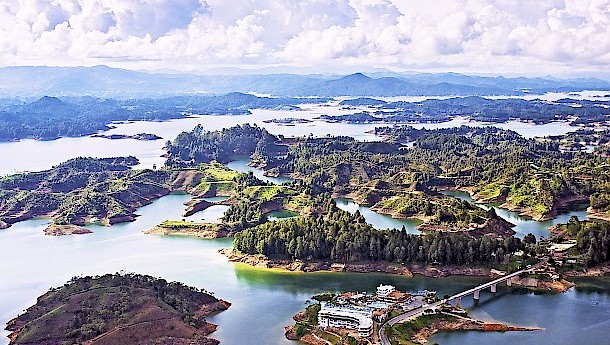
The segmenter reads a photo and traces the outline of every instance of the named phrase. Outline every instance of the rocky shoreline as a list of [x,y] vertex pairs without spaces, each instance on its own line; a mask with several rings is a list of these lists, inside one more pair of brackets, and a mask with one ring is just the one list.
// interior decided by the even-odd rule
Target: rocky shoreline
[[[227,258],[230,262],[246,264],[253,267],[268,269],[278,269],[293,272],[316,272],[320,271],[333,272],[374,273],[382,273],[395,274],[407,277],[419,275],[431,278],[440,278],[452,276],[488,277],[492,278],[498,276],[493,274],[490,268],[484,267],[450,266],[437,266],[421,264],[411,264],[403,265],[394,263],[382,262],[335,263],[328,261],[311,261],[275,260],[259,254],[253,255],[243,254],[231,248],[223,248],[218,251]],[[526,278],[514,278],[511,286],[525,288],[538,291],[548,291],[557,293],[564,292],[576,285],[564,279],[553,281],[546,281],[531,277]]]
[[471,331],[494,332],[521,331],[539,331],[544,329],[537,327],[529,327],[515,326],[503,323],[493,322],[484,322],[477,320],[465,318],[458,318],[453,320],[439,319],[433,321],[432,325],[416,330],[412,337],[412,341],[419,344],[426,344],[431,336],[441,331]]
[[91,135],[91,137],[98,138],[103,138],[113,140],[127,139],[131,139],[143,141],[151,141],[158,140],[163,138],[155,134],[147,133],[139,133],[134,135],[120,134],[97,134]]
[[87,234],[94,232],[87,228],[76,225],[70,224],[65,225],[51,224],[44,230],[45,235],[52,236],[74,235]]
[[205,229],[193,227],[171,228],[163,227],[159,225],[147,230],[143,231],[144,234],[158,235],[163,236],[182,236],[199,238],[206,239],[212,239],[229,237],[234,235],[234,232],[224,228],[218,226],[213,227],[218,224],[210,224],[210,227]]
[[223,248],[218,251],[227,257],[230,262],[243,263],[255,267],[261,268],[280,269],[295,272],[315,272],[319,271],[364,273],[379,272],[401,275],[407,277],[414,276],[407,267],[390,263],[382,262],[354,263],[334,263],[327,261],[310,261],[306,262],[302,261],[282,260],[271,260],[263,255],[251,255],[240,253],[232,248]]

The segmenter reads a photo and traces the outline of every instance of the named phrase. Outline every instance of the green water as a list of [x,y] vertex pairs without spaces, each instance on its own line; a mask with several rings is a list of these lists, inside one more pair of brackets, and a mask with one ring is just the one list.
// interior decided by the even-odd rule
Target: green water
[[[381,283],[393,284],[402,290],[415,291],[426,288],[438,291],[441,295],[454,293],[475,286],[487,278],[452,277],[444,279],[433,279],[421,277],[407,278],[382,274],[314,273],[296,273],[259,269],[228,262],[217,250],[231,245],[231,239],[211,240],[145,235],[141,232],[166,219],[179,219],[189,195],[168,195],[137,211],[141,216],[134,222],[115,225],[111,227],[92,226],[93,234],[56,237],[43,236],[43,229],[49,223],[43,219],[25,221],[0,232],[0,323],[5,323],[35,302],[35,298],[54,286],[59,286],[74,276],[103,274],[122,270],[157,276],[214,291],[216,296],[234,303],[230,309],[208,319],[220,326],[214,336],[227,345],[272,344],[295,344],[283,338],[283,327],[292,322],[291,316],[304,307],[311,295],[328,291],[362,290],[371,291]],[[433,340],[445,344],[486,344],[490,336],[495,345],[519,343],[513,341],[523,341],[529,344],[607,344],[607,333],[603,325],[610,317],[610,285],[605,279],[591,282],[589,288],[556,295],[536,295],[502,287],[494,298],[488,293],[481,293],[482,302],[473,309],[473,315],[521,324],[545,326],[545,332],[510,334],[486,334],[474,333],[442,334]],[[0,344],[8,344],[8,338],[0,339]]]

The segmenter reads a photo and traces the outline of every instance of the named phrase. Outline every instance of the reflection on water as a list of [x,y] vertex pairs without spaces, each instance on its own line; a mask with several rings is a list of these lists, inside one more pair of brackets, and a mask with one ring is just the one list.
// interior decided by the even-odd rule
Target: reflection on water
[[393,218],[387,215],[381,214],[371,210],[370,207],[356,204],[353,200],[345,198],[336,198],[335,201],[338,208],[353,213],[359,211],[360,213],[370,225],[379,230],[392,229],[400,229],[404,226],[408,234],[409,233],[421,233],[417,230],[417,226],[422,222],[414,219],[399,219]]
[[[74,276],[103,274],[122,270],[157,276],[213,291],[216,296],[233,303],[230,309],[208,319],[220,328],[213,335],[227,345],[259,344],[263,345],[296,344],[284,338],[283,327],[293,322],[291,316],[303,308],[312,295],[327,291],[363,290],[372,292],[379,283],[390,283],[405,291],[416,291],[425,288],[437,290],[440,295],[450,294],[475,286],[488,278],[452,277],[441,279],[419,277],[407,278],[382,274],[314,273],[296,273],[256,268],[228,262],[217,250],[231,245],[231,239],[207,240],[179,237],[144,235],[143,231],[166,219],[179,219],[184,209],[183,203],[189,199],[189,195],[168,195],[138,210],[141,215],[136,221],[107,227],[91,226],[93,234],[56,237],[43,236],[43,230],[49,221],[37,219],[19,223],[0,233],[0,323],[5,323],[35,302],[35,298],[55,286],[59,286]],[[543,333],[520,333],[517,337],[532,344],[557,343],[564,329],[570,331],[566,339],[574,343],[593,344],[604,343],[606,334],[600,338],[600,323],[607,319],[610,305],[607,282],[595,281],[595,286],[607,286],[603,292],[573,290],[565,294],[537,296],[502,287],[497,298],[485,292],[481,294],[482,302],[473,311],[475,316],[523,324],[543,325],[547,330]],[[433,340],[446,344],[486,343],[487,334],[478,337],[479,333],[463,333],[467,340]],[[493,341],[496,345],[511,344],[513,338],[508,334],[497,334]],[[8,344],[8,337],[0,338],[0,344]],[[592,329],[584,330],[585,323]]]
[[253,172],[254,176],[266,182],[271,182],[276,184],[280,184],[286,182],[291,182],[292,180],[287,177],[269,177],[264,175],[264,170],[257,168],[252,167],[247,165],[250,161],[248,158],[244,158],[227,163],[226,166],[231,169],[242,173]]
[[[550,226],[557,224],[567,223],[570,217],[575,216],[582,220],[588,219],[588,214],[586,211],[586,207],[576,207],[581,209],[577,210],[568,211],[559,215],[555,218],[551,220],[540,222],[519,215],[519,213],[510,211],[499,207],[494,207],[497,215],[510,222],[516,226],[512,229],[517,232],[516,236],[521,238],[530,233],[534,234],[537,238],[548,237],[550,233],[548,229]],[[442,191],[443,194],[459,198],[475,204],[487,210],[489,206],[484,204],[476,203],[468,193],[460,191]]]

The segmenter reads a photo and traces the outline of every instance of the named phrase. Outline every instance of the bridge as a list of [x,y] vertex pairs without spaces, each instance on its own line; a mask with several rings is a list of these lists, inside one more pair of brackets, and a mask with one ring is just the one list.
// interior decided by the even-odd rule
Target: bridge
[[394,317],[383,324],[379,326],[378,333],[379,342],[383,345],[390,345],[390,342],[385,331],[386,326],[391,326],[397,323],[403,322],[409,319],[413,319],[423,314],[427,310],[431,309],[434,310],[440,306],[451,301],[456,301],[457,306],[461,304],[461,298],[472,294],[475,300],[479,300],[480,296],[480,291],[489,288],[493,294],[497,291],[497,284],[506,282],[508,287],[512,285],[512,278],[520,275],[524,273],[533,271],[535,269],[529,266],[528,268],[506,275],[487,283],[482,284],[473,288],[456,294],[447,298],[431,304],[425,304],[415,309],[410,310],[404,313]]
[[506,282],[508,287],[512,285],[512,278],[513,278],[527,272],[531,272],[534,268],[527,268],[501,277],[497,279],[487,283],[485,283],[471,289],[461,292],[441,301],[442,303],[446,303],[455,300],[457,305],[461,305],[461,298],[472,294],[475,300],[480,300],[480,291],[489,288],[493,294],[497,291],[497,284],[504,282]]

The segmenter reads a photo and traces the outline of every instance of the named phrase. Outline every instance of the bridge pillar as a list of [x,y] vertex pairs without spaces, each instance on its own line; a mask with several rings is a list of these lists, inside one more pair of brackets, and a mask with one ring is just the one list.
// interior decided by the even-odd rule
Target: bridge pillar
[[496,293],[497,291],[497,284],[493,284],[492,286],[491,284],[491,291],[492,293]]
[[475,292],[474,290],[474,300],[479,300],[480,298],[480,290],[476,290]]
[[508,278],[510,279],[507,279],[507,286],[510,286],[508,287],[512,286],[512,278]]
[[454,301],[456,301],[456,305],[457,307],[461,307],[461,297],[458,298]]

